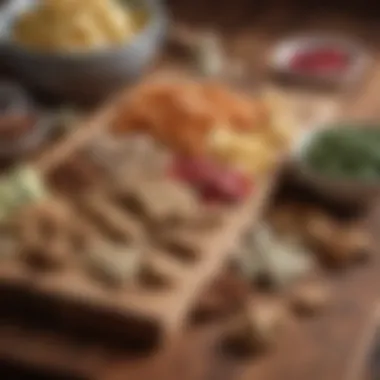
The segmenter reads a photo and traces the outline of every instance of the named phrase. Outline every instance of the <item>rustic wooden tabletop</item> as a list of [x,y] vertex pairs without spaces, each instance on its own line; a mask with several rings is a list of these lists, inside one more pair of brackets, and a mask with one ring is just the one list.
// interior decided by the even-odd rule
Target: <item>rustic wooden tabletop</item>
[[[380,294],[380,259],[376,257],[371,264],[341,275],[333,274],[330,279],[335,293],[335,302],[330,310],[316,319],[302,322],[286,333],[275,352],[250,360],[238,360],[227,356],[219,349],[219,330],[215,324],[190,329],[174,346],[147,361],[129,361],[124,358],[113,359],[106,370],[105,379],[109,380],[146,378],[202,380],[217,379],[259,379],[274,380],[286,378],[294,380],[335,380],[346,379],[356,353],[355,348],[359,343]],[[359,4],[340,3],[330,9],[314,2],[300,2],[291,6],[289,1],[270,1],[265,3],[239,0],[233,2],[217,1],[190,2],[172,0],[172,8],[175,19],[200,27],[214,26],[219,27],[232,54],[248,62],[252,83],[266,75],[265,63],[268,53],[275,42],[289,35],[311,31],[333,32],[338,34],[362,39],[373,53],[375,62],[367,80],[347,95],[327,94],[306,94],[301,91],[288,90],[296,103],[303,102],[300,108],[313,107],[319,102],[326,104],[338,102],[344,105],[340,114],[344,117],[380,119],[378,100],[380,93],[379,57],[380,41],[380,29],[377,17]],[[374,206],[371,226],[376,233],[380,227],[380,219]]]
[[[326,281],[331,281],[335,293],[333,306],[322,315],[314,319],[301,321],[286,332],[275,351],[258,357],[244,360],[228,356],[220,348],[220,325],[216,322],[189,327],[185,334],[165,349],[147,358],[138,358],[125,354],[106,355],[100,362],[94,363],[94,377],[98,380],[142,380],[156,378],[166,380],[244,380],[255,379],[276,380],[286,378],[294,380],[346,380],[355,356],[355,348],[361,338],[380,293],[380,258],[375,256],[371,263],[343,274],[331,274]],[[361,85],[347,94],[313,93],[283,88],[301,109],[342,105],[341,116],[380,119],[379,99],[380,95],[380,25],[376,14],[359,4],[347,4],[342,2],[333,9],[326,10],[319,2],[300,2],[295,6],[290,6],[288,1],[255,2],[248,0],[223,1],[219,0],[188,1],[180,0],[171,0],[170,5],[176,22],[188,24],[191,28],[218,27],[224,38],[226,47],[230,53],[244,61],[253,86],[267,76],[265,63],[268,53],[275,42],[282,38],[297,32],[317,31],[332,32],[363,39],[374,56],[374,64],[368,76]],[[380,210],[373,206],[371,227],[376,233],[380,228]],[[3,336],[0,328],[0,353],[7,350],[10,340]],[[170,68],[181,64],[168,58],[165,64]],[[63,349],[60,355],[66,355]]]

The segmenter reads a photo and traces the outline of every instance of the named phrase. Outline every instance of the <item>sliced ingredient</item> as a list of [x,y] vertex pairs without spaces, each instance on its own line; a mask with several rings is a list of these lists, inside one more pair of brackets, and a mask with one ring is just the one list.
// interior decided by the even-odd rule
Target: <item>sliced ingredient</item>
[[210,160],[203,158],[199,158],[177,157],[174,161],[172,170],[175,177],[188,183],[196,189],[203,199],[209,201],[235,202],[243,200],[251,193],[253,186],[250,180],[244,175],[235,170],[225,168]]
[[216,156],[222,163],[227,164],[236,169],[248,174],[253,174],[257,176],[267,173],[274,166],[277,156],[278,150],[275,145],[275,139],[269,136],[269,131],[267,137],[260,136],[257,132],[237,132],[227,128],[221,127],[213,130],[209,137],[209,146]]

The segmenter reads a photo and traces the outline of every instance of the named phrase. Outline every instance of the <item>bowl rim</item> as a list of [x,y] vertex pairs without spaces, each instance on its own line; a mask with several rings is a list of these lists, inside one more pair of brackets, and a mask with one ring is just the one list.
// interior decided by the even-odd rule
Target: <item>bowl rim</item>
[[[111,55],[116,54],[125,49],[133,50],[136,46],[140,45],[142,40],[156,31],[162,29],[162,33],[166,29],[168,18],[162,0],[141,0],[142,6],[146,8],[149,15],[148,19],[144,26],[133,36],[131,40],[117,46],[111,46],[100,49],[94,49],[82,50],[74,52],[59,52],[61,51],[48,52],[38,51],[26,48],[19,44],[14,43],[10,38],[2,38],[0,35],[0,44],[4,45],[19,54],[27,55],[34,59],[58,59],[68,61],[74,61],[80,59],[100,59]],[[12,17],[12,13],[18,15],[21,10],[16,6],[20,7],[20,3],[15,0],[5,0],[3,5],[0,6],[0,15],[5,19]],[[133,2],[133,0],[123,0],[124,3]]]
[[293,147],[291,154],[291,158],[303,176],[316,182],[342,187],[347,186],[348,188],[359,187],[357,186],[376,189],[380,187],[380,179],[367,180],[344,178],[335,178],[327,176],[314,169],[306,163],[305,155],[313,142],[319,136],[329,131],[349,129],[353,130],[376,129],[380,132],[380,122],[373,120],[352,120],[339,119],[316,126],[304,132],[296,142]]
[[[320,80],[325,80],[337,82],[344,82],[357,77],[366,70],[367,66],[370,66],[371,58],[370,50],[366,44],[360,39],[347,37],[337,33],[333,34],[325,33],[321,32],[317,33],[307,33],[305,32],[291,35],[277,42],[270,52],[269,64],[272,70],[297,77],[306,78],[314,78]],[[339,73],[329,73],[303,72],[292,68],[289,64],[289,60],[284,61],[281,57],[285,55],[283,51],[290,51],[292,56],[299,48],[302,51],[308,48],[317,47],[321,45],[325,45],[336,46],[343,51],[347,53],[353,58],[349,65]]]

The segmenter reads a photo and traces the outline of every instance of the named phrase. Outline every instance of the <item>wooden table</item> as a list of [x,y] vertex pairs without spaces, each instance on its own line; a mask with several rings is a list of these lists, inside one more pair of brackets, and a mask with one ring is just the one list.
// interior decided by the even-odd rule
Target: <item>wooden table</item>
[[[330,279],[335,293],[335,302],[325,314],[313,320],[302,321],[287,332],[274,352],[252,360],[244,361],[228,357],[220,350],[218,326],[214,324],[191,329],[173,347],[151,359],[138,361],[122,358],[114,359],[105,372],[104,379],[111,380],[125,379],[147,379],[151,378],[192,380],[229,379],[249,380],[254,379],[276,380],[280,379],[305,380],[344,380],[355,355],[355,350],[380,294],[380,257],[375,257],[372,263],[343,274],[333,274]],[[375,63],[367,81],[348,95],[307,94],[297,91],[290,91],[295,103],[303,100],[304,108],[311,104],[334,104],[337,98],[345,104],[343,117],[380,119],[380,61],[379,56],[380,28],[376,25],[376,15],[368,16],[366,10],[357,5],[342,3],[331,14],[312,2],[304,2],[303,8],[299,3],[293,10],[287,5],[291,2],[275,2],[253,9],[249,0],[233,2],[219,2],[212,12],[214,24],[222,25],[221,30],[225,32],[227,43],[236,56],[240,56],[249,64],[253,79],[265,74],[265,59],[270,48],[277,39],[301,31],[332,31],[340,34],[363,38],[374,52]],[[175,15],[191,22],[206,25],[210,18],[210,1],[204,1],[202,11],[192,2],[173,1]],[[380,213],[374,209],[372,226],[375,232],[380,228]],[[351,5],[355,14],[364,18],[360,21],[344,13]],[[310,13],[304,10],[310,6]],[[246,12],[250,7],[252,12]]]
[[[282,338],[274,352],[249,360],[243,360],[227,356],[220,348],[220,326],[216,322],[196,327],[192,327],[171,346],[148,358],[136,358],[125,354],[105,355],[101,363],[94,363],[94,371],[96,380],[146,380],[154,378],[165,380],[245,380],[254,379],[277,380],[281,379],[304,380],[345,380],[347,370],[355,352],[355,345],[359,340],[380,293],[380,258],[375,257],[371,264],[351,270],[343,274],[334,274],[329,277],[335,292],[334,303],[328,311],[315,319],[302,321],[291,327]],[[266,2],[266,7],[257,5],[253,10],[250,0],[237,0],[230,2],[213,0],[203,1],[189,1],[171,0],[175,17],[203,26],[211,20],[213,24],[222,25],[221,31],[226,37],[226,45],[229,51],[246,62],[252,83],[266,76],[265,60],[269,50],[279,38],[298,31],[329,30],[364,38],[375,53],[375,63],[367,81],[349,94],[333,94],[313,93],[287,89],[288,96],[292,98],[295,106],[303,112],[309,107],[318,107],[322,110],[341,102],[345,103],[344,116],[380,119],[380,28],[374,15],[368,15],[369,11],[353,5],[344,4],[345,11],[351,7],[363,14],[368,13],[361,21],[353,21],[352,16],[327,12],[316,4],[307,2],[293,9],[285,2],[275,1]],[[374,209],[372,228],[380,228],[380,213]],[[7,341],[0,338],[0,350],[6,350]],[[304,13],[307,7],[313,8],[308,12]],[[176,64],[169,60],[169,66]]]

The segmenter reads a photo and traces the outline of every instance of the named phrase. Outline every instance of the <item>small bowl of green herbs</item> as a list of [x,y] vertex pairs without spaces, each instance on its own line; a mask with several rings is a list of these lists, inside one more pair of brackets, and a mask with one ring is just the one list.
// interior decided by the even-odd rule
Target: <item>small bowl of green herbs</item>
[[317,191],[331,198],[344,202],[367,203],[380,194],[380,124],[362,123],[339,123],[308,132],[303,136],[295,148],[295,156],[296,164],[302,178]]

